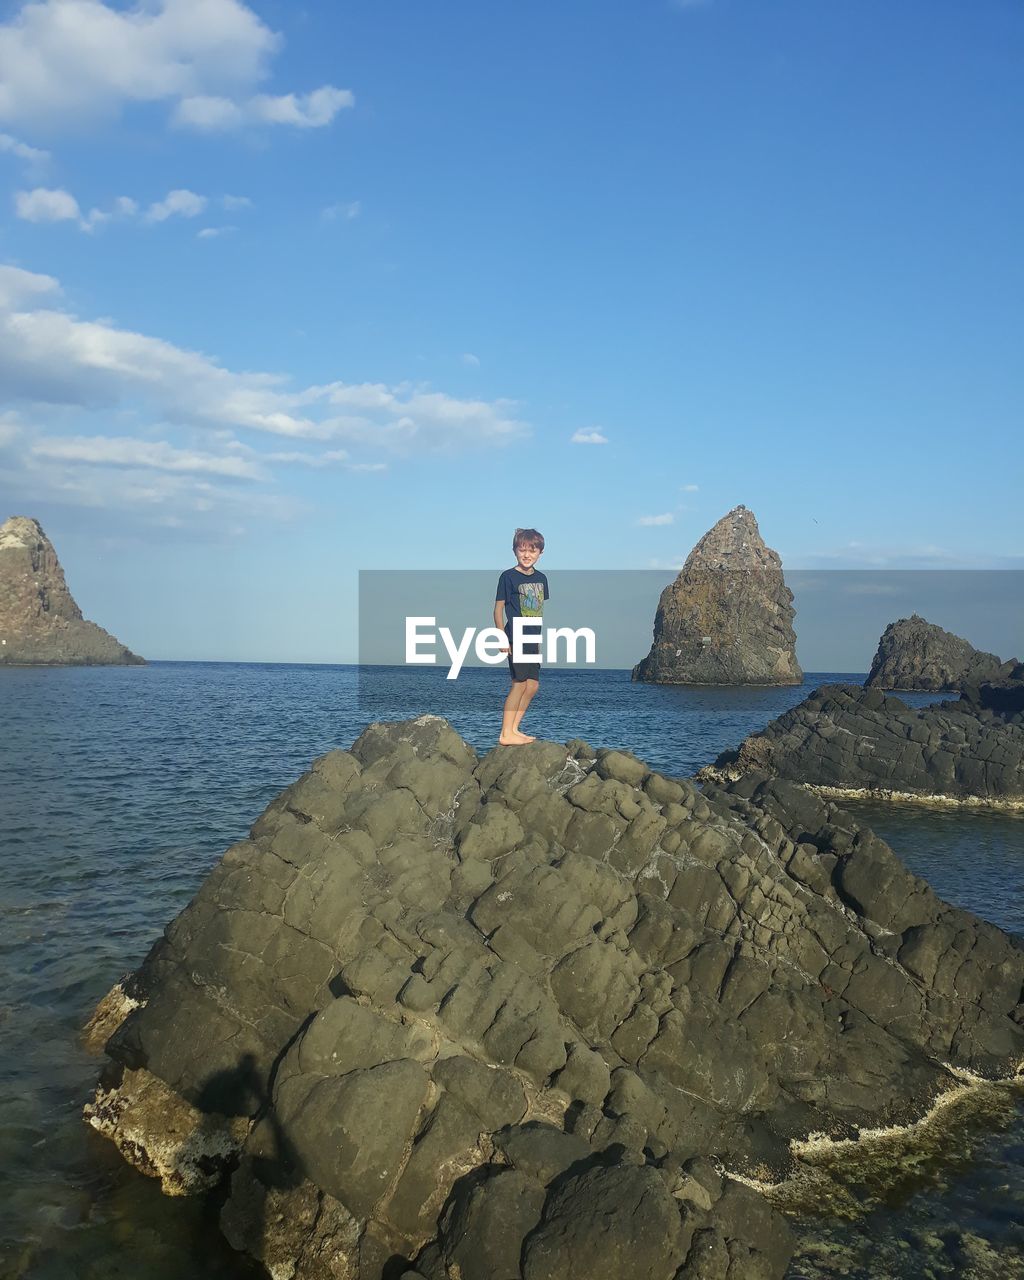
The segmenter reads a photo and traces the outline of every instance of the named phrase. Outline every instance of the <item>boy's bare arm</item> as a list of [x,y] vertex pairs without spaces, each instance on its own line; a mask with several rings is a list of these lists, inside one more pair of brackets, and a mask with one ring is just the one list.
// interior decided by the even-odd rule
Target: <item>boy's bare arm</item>
[[[503,600],[496,600],[494,608],[493,617],[495,626],[500,629],[504,629],[504,610],[505,606]],[[507,646],[500,649],[500,652],[510,652]]]

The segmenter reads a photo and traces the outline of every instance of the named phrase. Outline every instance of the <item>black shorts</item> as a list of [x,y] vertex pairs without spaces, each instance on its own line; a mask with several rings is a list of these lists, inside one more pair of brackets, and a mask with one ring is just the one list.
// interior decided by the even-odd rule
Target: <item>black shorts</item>
[[[512,681],[516,683],[525,681],[530,679],[539,680],[540,670],[540,661],[528,661],[514,664],[511,651],[507,658]],[[531,656],[531,651],[527,648],[524,653]]]

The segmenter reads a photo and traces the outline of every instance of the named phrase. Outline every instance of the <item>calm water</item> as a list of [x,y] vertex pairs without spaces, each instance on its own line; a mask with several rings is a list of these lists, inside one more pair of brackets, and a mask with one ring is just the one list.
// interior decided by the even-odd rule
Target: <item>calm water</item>
[[[75,1036],[96,1003],[122,973],[138,964],[167,921],[185,905],[227,845],[242,836],[266,803],[325,750],[350,744],[368,720],[441,713],[479,750],[493,746],[506,680],[500,671],[468,671],[456,684],[424,669],[356,672],[355,668],[213,664],[154,664],[144,668],[0,669],[0,1277],[40,1280],[175,1280],[249,1277],[252,1273],[221,1241],[206,1210],[191,1202],[166,1200],[153,1182],[127,1169],[112,1146],[82,1124],[79,1113],[95,1079],[97,1061],[79,1049]],[[919,1171],[912,1195],[874,1210],[868,1223],[817,1234],[792,1272],[796,1276],[1024,1276],[1024,1247],[1018,1226],[1024,1198],[1024,1124],[1019,1113],[1003,1131],[961,1134],[945,1159]],[[627,747],[667,773],[689,774],[805,695],[805,690],[682,690],[630,684],[627,672],[548,672],[524,728],[542,737]],[[1024,932],[1024,820],[991,814],[861,806],[865,817],[940,894],[1009,928]],[[968,1227],[981,1267],[990,1251],[1004,1271],[971,1270],[947,1238],[951,1222]],[[845,677],[815,675],[806,687]]]

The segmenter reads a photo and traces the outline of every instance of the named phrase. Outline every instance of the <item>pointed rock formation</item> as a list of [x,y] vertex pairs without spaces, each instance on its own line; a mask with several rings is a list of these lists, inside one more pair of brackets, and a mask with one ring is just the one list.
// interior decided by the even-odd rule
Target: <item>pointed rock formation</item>
[[994,654],[978,651],[966,640],[930,623],[915,613],[909,618],[898,620],[887,627],[880,640],[865,687],[891,690],[958,691],[967,686],[988,682],[999,683],[1011,676],[1016,664],[1016,659],[1004,663]]
[[15,515],[0,525],[0,665],[59,665],[138,664],[145,662],[95,623],[85,620],[69,591],[56,552],[37,520]]
[[670,684],[757,685],[800,685],[803,677],[795,652],[793,596],[785,584],[780,557],[763,542],[754,514],[741,504],[724,516],[693,548],[676,580],[661,595],[654,626],[654,641],[649,655],[633,669],[633,680]]

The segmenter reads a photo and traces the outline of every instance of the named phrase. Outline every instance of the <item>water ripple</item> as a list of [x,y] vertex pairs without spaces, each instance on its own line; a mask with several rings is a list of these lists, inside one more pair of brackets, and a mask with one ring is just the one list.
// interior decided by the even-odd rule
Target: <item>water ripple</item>
[[[240,1280],[253,1272],[220,1238],[208,1206],[162,1197],[156,1184],[128,1170],[112,1146],[80,1121],[98,1066],[77,1044],[78,1031],[101,996],[123,972],[139,964],[168,921],[185,906],[225,848],[243,836],[266,803],[307,768],[315,755],[351,743],[368,720],[443,713],[478,750],[492,747],[506,685],[500,671],[473,671],[451,683],[439,671],[256,665],[159,663],[140,668],[0,669],[0,867],[0,1258],[0,1280],[104,1280],[122,1274],[157,1280]],[[670,774],[688,775],[804,696],[806,689],[674,689],[632,684],[624,672],[550,672],[530,716],[531,731],[548,738],[625,747]],[[1003,815],[917,811],[864,805],[862,814],[942,895],[1013,929],[1024,930],[1024,822]],[[1009,1248],[1024,1184],[1020,1172],[1024,1128],[1021,1124],[984,1147],[984,1157],[907,1206],[892,1207],[872,1232],[897,1239],[963,1219],[981,1239]],[[852,1263],[836,1275],[870,1276]]]

